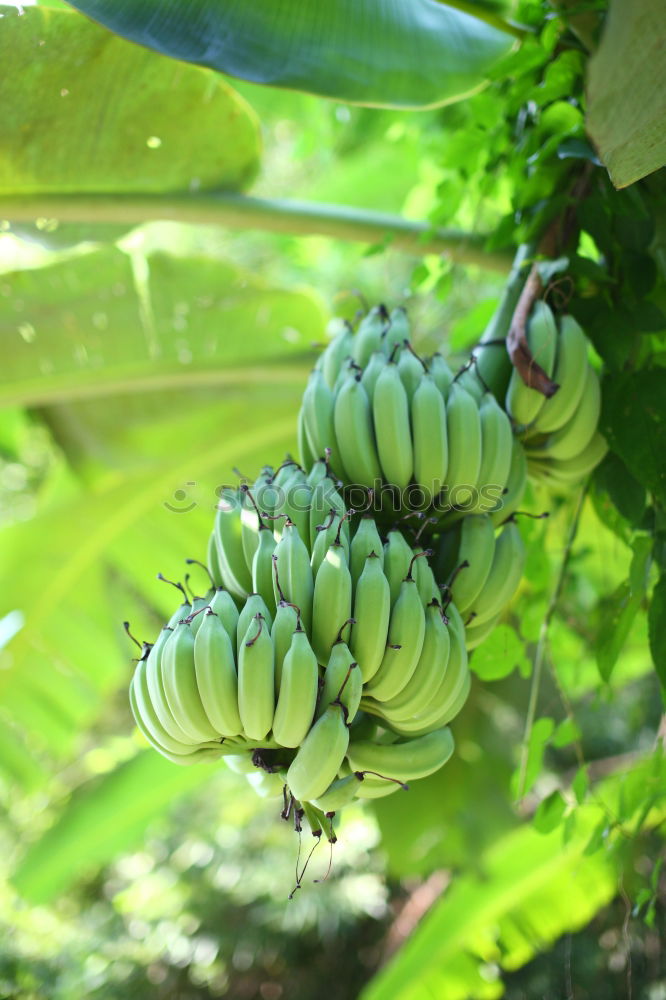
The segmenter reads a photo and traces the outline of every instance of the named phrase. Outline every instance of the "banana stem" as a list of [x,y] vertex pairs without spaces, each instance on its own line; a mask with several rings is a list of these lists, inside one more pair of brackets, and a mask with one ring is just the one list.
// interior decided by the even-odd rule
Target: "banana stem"
[[502,252],[484,251],[486,236],[433,227],[427,222],[410,220],[394,215],[339,205],[250,197],[233,193],[218,192],[199,194],[39,194],[0,196],[0,219],[16,223],[33,223],[39,219],[81,224],[110,223],[136,225],[155,220],[169,220],[197,224],[216,225],[233,229],[255,229],[292,235],[322,235],[341,240],[377,244],[385,242],[392,248],[418,255],[442,253],[455,262],[506,273],[511,265],[510,257]]
[[540,683],[545,655],[550,624],[558,605],[574,543],[576,538],[587,490],[587,483],[581,491],[571,523],[568,536],[555,587],[541,625],[532,674],[529,699],[522,745],[517,797],[519,803],[525,793],[525,783],[529,751],[529,745],[536,712]]

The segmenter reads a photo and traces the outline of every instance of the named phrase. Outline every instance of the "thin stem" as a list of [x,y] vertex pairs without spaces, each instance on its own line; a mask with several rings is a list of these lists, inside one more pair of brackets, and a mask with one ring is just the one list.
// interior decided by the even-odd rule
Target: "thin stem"
[[587,491],[587,485],[581,491],[571,524],[555,587],[542,622],[535,656],[521,754],[517,799],[523,799],[530,739],[535,717],[542,671],[546,651],[549,628],[560,598],[568,566],[576,536]]
[[169,220],[200,224],[210,224],[232,228],[257,229],[294,235],[323,235],[342,240],[376,244],[390,238],[390,247],[420,255],[427,253],[444,253],[452,260],[506,273],[511,267],[510,257],[502,252],[484,252],[485,236],[435,228],[426,222],[408,220],[398,216],[344,206],[251,197],[230,193],[152,195],[148,194],[63,194],[0,196],[0,218],[15,222],[34,222],[36,218],[56,219],[62,222],[139,224],[153,220]]

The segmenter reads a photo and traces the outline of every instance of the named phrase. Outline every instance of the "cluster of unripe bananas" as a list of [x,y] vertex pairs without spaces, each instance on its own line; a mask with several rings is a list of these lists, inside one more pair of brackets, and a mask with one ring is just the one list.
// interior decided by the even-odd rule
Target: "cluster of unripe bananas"
[[529,475],[562,483],[574,480],[574,465],[587,473],[606,450],[597,428],[599,393],[584,334],[569,316],[558,325],[545,303],[535,304],[526,333],[534,358],[561,386],[549,401],[512,374],[503,405],[468,365],[455,374],[440,354],[420,359],[411,343],[405,310],[376,307],[362,319],[355,333],[348,324],[333,338],[320,357],[305,390],[297,427],[302,466],[288,456],[279,468],[264,467],[255,483],[222,489],[208,546],[207,566],[211,585],[205,596],[185,598],[153,645],[144,646],[130,687],[134,719],[148,741],[167,758],[183,765],[221,756],[247,776],[260,795],[284,795],[284,815],[305,816],[317,837],[330,826],[332,814],[353,800],[385,796],[439,769],[454,752],[449,723],[462,708],[470,690],[468,655],[492,630],[518,588],[524,567],[524,547],[515,518]]

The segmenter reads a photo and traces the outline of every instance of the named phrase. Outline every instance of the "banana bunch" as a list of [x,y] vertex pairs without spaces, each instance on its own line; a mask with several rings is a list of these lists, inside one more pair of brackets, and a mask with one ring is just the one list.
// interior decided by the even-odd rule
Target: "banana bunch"
[[598,429],[601,401],[599,378],[588,360],[589,343],[581,328],[571,316],[565,315],[558,322],[546,302],[536,301],[527,324],[527,341],[535,360],[560,387],[550,399],[526,385],[516,370],[512,373],[506,395],[506,407],[525,448],[529,476],[556,486],[567,486],[577,482],[593,470],[605,455],[607,446]]
[[373,508],[379,517],[388,507],[394,515],[413,510],[431,511],[439,517],[457,513],[504,511],[504,494],[509,485],[513,468],[514,445],[510,420],[490,391],[475,398],[462,385],[439,353],[422,360],[409,342],[410,331],[404,309],[395,309],[389,314],[383,306],[377,306],[362,319],[355,334],[348,325],[327,345],[308,381],[298,419],[299,447],[303,464],[308,469],[325,454],[329,454],[331,469],[342,482],[373,490]]
[[464,640],[467,650],[471,651],[487,637],[497,623],[517,590],[525,566],[525,548],[515,519],[508,519],[496,535],[492,518],[487,515],[470,515],[460,521],[450,530],[440,536],[437,542],[434,563],[436,577],[445,582],[456,610],[465,621]]
[[[364,713],[359,711],[363,689],[363,666],[374,676],[385,677],[383,657],[376,654],[377,628],[356,629],[358,622],[348,616],[343,626],[353,626],[351,639],[314,629],[312,643],[301,624],[299,609],[285,604],[289,611],[281,620],[272,616],[260,594],[250,595],[240,610],[227,590],[218,587],[204,597],[182,602],[153,645],[144,645],[130,685],[130,703],[138,727],[149,743],[171,762],[187,765],[225,756],[232,769],[243,772],[260,796],[277,796],[286,788],[294,800],[323,815],[354,799],[395,791],[408,780],[426,776],[447,761],[453,750],[452,736],[443,723],[385,732],[373,723],[364,725]],[[383,555],[368,554],[354,590],[367,622],[370,610],[390,623],[390,578],[379,574]],[[412,640],[409,654],[423,674],[426,657],[430,674],[447,671],[448,655],[435,663],[438,654],[448,653],[449,638],[439,606],[433,601],[427,612],[439,627],[431,639],[421,634],[422,654],[414,656],[418,643]],[[406,640],[408,610],[416,615],[416,631],[425,615],[412,569],[420,557],[410,554],[406,578],[410,599],[397,597],[398,636]],[[403,551],[400,539],[392,542],[387,558],[395,570]],[[468,685],[450,700],[447,722],[466,697]],[[328,596],[333,600],[318,616],[329,621],[326,609],[335,612],[336,589],[328,580]],[[401,690],[408,682],[392,678],[392,686]],[[383,743],[390,740],[395,746],[387,758]],[[395,658],[401,648],[394,643],[389,650]],[[375,747],[378,733],[382,735],[381,749]],[[423,734],[432,734],[429,741],[418,740]],[[346,574],[351,582],[349,563],[345,561]]]

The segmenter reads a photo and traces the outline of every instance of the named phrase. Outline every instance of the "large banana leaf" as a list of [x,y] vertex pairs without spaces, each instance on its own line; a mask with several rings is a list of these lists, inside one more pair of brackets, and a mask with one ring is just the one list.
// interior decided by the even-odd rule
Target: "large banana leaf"
[[284,0],[278,5],[269,0],[245,3],[240,0],[76,0],[75,7],[124,36],[173,57],[207,66],[246,80],[307,91],[345,101],[369,105],[421,108],[457,99],[481,87],[489,69],[515,44],[512,35],[448,4],[430,0],[412,0],[408,3],[396,3],[392,0],[332,0],[324,5],[316,0]]
[[258,123],[249,105],[218,76],[194,67],[181,65],[130,44],[71,11],[27,8],[22,16],[14,6],[4,8],[0,37],[0,103],[3,108],[3,126],[0,136],[0,195],[57,192],[163,192],[245,187],[257,172],[259,151]]
[[[478,857],[478,873],[468,873],[455,880],[390,963],[373,979],[361,996],[361,1000],[430,1000],[435,996],[453,1000],[488,1000],[504,993],[498,970],[522,967],[536,952],[546,950],[562,933],[583,927],[604,903],[616,894],[618,887],[617,858],[612,852],[614,841],[621,841],[625,833],[611,827],[620,820],[631,830],[638,816],[655,825],[663,821],[665,800],[665,768],[663,756],[656,755],[639,762],[633,771],[611,777],[595,791],[594,802],[579,808],[570,827],[560,825],[551,833],[539,833],[533,826],[523,826],[497,839]],[[603,828],[605,832],[593,846],[593,837]]]
[[663,53],[666,42],[666,20],[663,0],[611,0],[602,43],[589,64],[587,128],[617,188],[629,185],[666,164],[666,60]]

